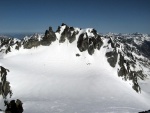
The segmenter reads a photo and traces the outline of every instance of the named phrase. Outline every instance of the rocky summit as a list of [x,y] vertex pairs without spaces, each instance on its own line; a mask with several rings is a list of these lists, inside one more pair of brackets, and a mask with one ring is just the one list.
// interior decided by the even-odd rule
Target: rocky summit
[[[111,33],[104,35],[99,34],[96,30],[92,28],[84,29],[79,28],[71,27],[63,23],[56,31],[57,32],[53,31],[52,27],[48,27],[50,28],[44,32],[46,33],[42,35],[38,34],[34,34],[33,36],[27,37],[26,37],[22,40],[17,39],[13,38],[6,38],[1,37],[0,40],[0,57],[3,57],[5,53],[6,54],[13,51],[14,48],[19,51],[20,48],[29,49],[33,48],[37,48],[39,46],[50,46],[53,42],[57,41],[60,43],[66,43],[64,42],[71,43],[69,44],[75,43],[80,52],[85,52],[87,51],[89,55],[93,55],[96,49],[97,50],[101,51],[102,46],[106,50],[105,57],[106,57],[108,62],[112,68],[115,68],[117,72],[119,77],[126,81],[132,81],[132,87],[136,92],[140,92],[141,89],[139,83],[138,85],[138,80],[143,80],[148,76],[150,75],[150,68],[149,70],[150,64],[150,38],[148,35],[144,34],[137,33],[131,34],[115,34]],[[80,58],[80,54],[77,53],[76,56]]]
[[22,112],[29,113],[29,112],[36,113],[46,112],[61,113],[59,112],[68,113],[74,112],[83,113],[100,112],[104,113],[109,112],[113,112],[117,113],[124,112],[130,112],[130,113],[143,111],[147,113],[149,108],[149,96],[150,56],[150,36],[146,34],[135,33],[131,34],[123,34],[109,33],[104,35],[100,34],[93,28],[88,28],[84,29],[75,27],[71,27],[63,23],[55,32],[51,26],[46,30],[44,34],[36,34],[29,36],[27,36],[21,39],[13,38],[5,36],[0,36],[0,106],[1,112],[22,113]]

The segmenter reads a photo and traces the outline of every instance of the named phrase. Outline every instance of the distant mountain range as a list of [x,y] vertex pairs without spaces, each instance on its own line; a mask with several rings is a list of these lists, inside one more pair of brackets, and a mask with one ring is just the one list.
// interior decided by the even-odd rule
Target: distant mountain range
[[[36,33],[0,33],[0,37],[6,37],[15,38],[22,39],[26,36],[30,36]],[[41,34],[41,33],[40,32],[40,34]]]

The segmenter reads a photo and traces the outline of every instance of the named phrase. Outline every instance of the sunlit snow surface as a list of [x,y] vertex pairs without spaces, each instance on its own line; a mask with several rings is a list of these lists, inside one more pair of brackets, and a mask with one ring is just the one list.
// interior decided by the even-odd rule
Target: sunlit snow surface
[[[24,113],[137,113],[137,112],[150,109],[150,95],[148,92],[146,81],[142,83],[142,89],[144,89],[141,94],[136,93],[128,82],[123,81],[122,79],[118,77],[115,69],[111,68],[107,61],[105,57],[106,50],[102,47],[100,51],[97,50],[92,56],[85,52],[80,53],[76,45],[77,42],[73,42],[73,44],[69,44],[67,41],[63,44],[59,44],[57,40],[49,46],[41,46],[27,50],[28,49],[15,50],[6,55],[3,59],[0,59],[0,64],[11,71],[8,74],[7,78],[11,85],[13,95],[11,99],[18,99],[22,100],[24,109]],[[3,100],[1,97],[0,107],[1,109],[3,105]],[[77,57],[76,55],[78,52],[81,56]]]

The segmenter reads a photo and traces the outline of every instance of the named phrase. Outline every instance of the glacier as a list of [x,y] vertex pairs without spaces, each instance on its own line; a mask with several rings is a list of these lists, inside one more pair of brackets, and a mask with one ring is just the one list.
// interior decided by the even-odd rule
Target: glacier
[[[20,99],[23,103],[24,113],[89,113],[136,113],[140,111],[148,110],[150,106],[150,94],[149,92],[150,80],[148,75],[144,80],[138,80],[141,88],[141,93],[137,93],[132,87],[133,84],[131,80],[121,80],[124,78],[118,76],[117,70],[119,65],[112,67],[108,62],[106,55],[107,52],[114,50],[108,43],[108,39],[104,39],[104,37],[102,37],[104,43],[101,47],[100,50],[96,49],[94,50],[94,54],[90,55],[87,51],[80,51],[77,46],[77,40],[75,40],[71,43],[67,40],[63,40],[63,43],[60,42],[61,35],[65,28],[65,24],[60,28],[60,32],[55,32],[56,40],[47,46],[40,45],[26,50],[23,46],[20,46],[19,50],[16,49],[17,43],[10,47],[12,51],[5,54],[1,53],[0,65],[1,65],[10,70],[10,72],[8,72],[7,79],[10,83],[13,94],[11,98],[8,97],[7,100],[13,100]],[[75,30],[80,32],[76,35],[76,39],[78,39],[82,33],[86,32],[89,38],[94,36],[90,28],[81,30],[78,28],[74,28]],[[0,96],[0,109],[5,109],[2,96]],[[38,41],[42,40],[42,34],[37,37]],[[30,37],[24,39],[27,41],[32,38]],[[149,75],[149,70],[145,68],[145,69]],[[4,51],[7,47],[3,47]],[[79,56],[76,55],[79,54]]]

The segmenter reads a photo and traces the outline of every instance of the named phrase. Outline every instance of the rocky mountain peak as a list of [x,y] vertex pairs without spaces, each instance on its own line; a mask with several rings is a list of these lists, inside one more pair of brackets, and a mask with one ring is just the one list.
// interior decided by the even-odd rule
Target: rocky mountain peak
[[[118,76],[127,81],[132,81],[132,85],[133,89],[137,92],[140,92],[140,87],[138,83],[138,80],[144,80],[150,73],[149,67],[150,65],[150,41],[148,35],[138,34],[131,34],[127,35],[117,34],[102,35],[98,34],[96,30],[92,28],[83,29],[79,28],[71,27],[63,23],[61,24],[55,32],[53,31],[52,27],[48,27],[50,28],[44,32],[46,33],[43,35],[34,34],[34,35],[27,39],[27,38],[23,40],[10,39],[6,39],[4,38],[0,39],[0,53],[6,54],[10,52],[11,52],[11,48],[14,48],[18,50],[22,47],[25,49],[29,49],[37,47],[41,45],[44,46],[50,46],[51,44],[56,42],[61,43],[68,42],[71,44],[74,42],[81,53],[86,51],[90,54],[88,55],[93,55],[97,49],[99,52],[103,47],[106,51],[105,56],[107,60],[111,67],[116,69]],[[78,57],[80,56],[79,54]]]

